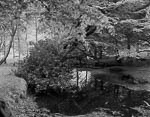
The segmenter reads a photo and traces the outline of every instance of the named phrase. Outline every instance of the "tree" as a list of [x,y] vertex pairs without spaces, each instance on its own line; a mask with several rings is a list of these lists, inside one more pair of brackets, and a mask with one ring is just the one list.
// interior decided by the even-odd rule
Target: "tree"
[[0,3],[1,7],[0,9],[1,13],[0,24],[2,28],[2,31],[8,32],[8,33],[10,37],[9,45],[4,57],[0,60],[0,65],[5,61],[6,61],[7,58],[9,54],[10,50],[12,46],[12,44],[14,40],[14,38],[16,34],[17,30],[21,25],[20,21],[19,20],[21,19],[21,15],[23,11],[23,10],[27,8],[27,2],[26,2],[23,0],[22,1],[16,0],[5,0],[7,1],[1,0]]
[[[118,54],[117,50],[123,47],[128,49],[130,52],[131,45],[135,45],[140,40],[145,41],[149,41],[148,36],[149,28],[145,26],[149,25],[149,12],[150,0],[100,0],[102,1],[96,0],[77,0],[73,1],[73,0],[68,1],[64,0],[61,1],[57,0],[37,0],[45,10],[41,14],[44,20],[41,20],[43,24],[43,32],[47,32],[49,36],[48,38],[53,38],[66,41],[71,38],[74,37],[85,42],[87,49],[85,50],[90,50],[90,46],[91,42],[98,43],[97,45],[102,47],[105,52],[110,48],[114,51],[116,51],[112,53]],[[126,46],[122,46],[126,43]],[[88,30],[91,29],[91,31]],[[102,50],[97,50],[100,51]]]

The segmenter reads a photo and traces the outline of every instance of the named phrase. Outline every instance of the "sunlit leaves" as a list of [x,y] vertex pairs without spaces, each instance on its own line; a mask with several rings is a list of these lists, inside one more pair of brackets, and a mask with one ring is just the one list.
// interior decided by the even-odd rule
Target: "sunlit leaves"
[[[99,35],[97,38],[94,33],[91,37],[95,39],[101,43],[110,43],[113,45],[117,44],[115,43],[119,43],[117,46],[121,47],[122,43],[126,42],[129,37],[131,36],[131,42],[135,42],[139,39],[135,38],[142,34],[146,36],[143,37],[149,37],[145,35],[147,33],[142,33],[144,31],[149,30],[148,27],[149,23],[148,18],[148,9],[147,9],[149,1],[147,0],[146,1],[142,0],[125,1],[117,0],[85,0],[87,1],[78,0],[72,1],[74,0],[67,1],[69,0],[38,0],[45,10],[42,14],[44,20],[41,20],[41,22],[44,22],[43,25],[40,26],[42,31],[46,34],[46,38],[55,39],[68,39],[72,37],[75,37],[83,41],[86,41],[86,33],[87,33],[85,29],[90,25],[96,26],[97,27],[95,33]],[[142,17],[146,19],[138,19],[137,14],[144,13],[145,15],[145,7],[147,10],[147,14]],[[138,4],[141,2],[143,4]]]

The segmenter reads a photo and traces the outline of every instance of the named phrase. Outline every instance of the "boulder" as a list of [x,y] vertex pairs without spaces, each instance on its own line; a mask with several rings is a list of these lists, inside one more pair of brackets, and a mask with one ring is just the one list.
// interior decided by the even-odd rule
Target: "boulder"
[[13,73],[12,70],[13,69],[15,68],[8,66],[1,66],[0,69],[0,90],[1,94],[0,92],[0,97],[4,98],[8,96],[16,95],[19,98],[24,98],[26,97],[27,89],[27,84],[25,80],[21,78],[16,77]]
[[[0,117],[13,117],[13,116],[15,112],[16,111],[14,106],[16,106],[16,104],[19,104],[20,100],[24,98],[26,98],[27,88],[27,84],[25,80],[21,78],[16,77],[12,71],[13,69],[14,71],[14,67],[6,66],[0,66]],[[12,114],[11,112],[12,110]]]

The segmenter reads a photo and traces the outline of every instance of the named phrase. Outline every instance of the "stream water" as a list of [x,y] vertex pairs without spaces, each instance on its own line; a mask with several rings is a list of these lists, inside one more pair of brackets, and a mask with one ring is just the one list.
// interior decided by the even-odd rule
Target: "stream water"
[[[150,68],[134,67],[135,68],[127,67],[120,68],[124,70],[123,75],[124,73],[127,77],[123,80],[122,79],[122,74],[119,73],[121,72],[110,72],[109,68],[96,69],[82,68],[77,68],[73,69],[73,80],[71,80],[72,84],[77,85],[77,81],[78,79],[78,84],[79,88],[80,88],[86,84],[91,80],[95,79],[96,78],[100,80],[103,80],[104,82],[108,82],[108,83],[121,86],[131,90],[137,91],[141,91],[142,90],[150,92]],[[133,80],[133,84],[130,80],[130,78],[128,82],[128,75],[132,76],[134,81]]]

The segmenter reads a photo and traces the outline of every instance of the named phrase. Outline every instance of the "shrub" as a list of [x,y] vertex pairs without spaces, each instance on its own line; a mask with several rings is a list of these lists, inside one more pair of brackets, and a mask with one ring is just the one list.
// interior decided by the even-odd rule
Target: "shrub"
[[68,87],[70,79],[72,78],[71,73],[71,69],[65,62],[61,62],[61,60],[63,52],[61,48],[61,45],[51,40],[44,40],[40,41],[36,44],[33,45],[35,46],[31,49],[30,54],[28,57],[24,58],[25,59],[21,62],[16,74],[19,76],[23,77],[27,82],[30,89],[35,92],[38,93],[41,91],[43,91],[47,92],[48,89],[56,87],[63,88]]

